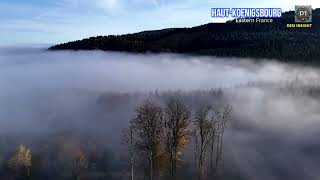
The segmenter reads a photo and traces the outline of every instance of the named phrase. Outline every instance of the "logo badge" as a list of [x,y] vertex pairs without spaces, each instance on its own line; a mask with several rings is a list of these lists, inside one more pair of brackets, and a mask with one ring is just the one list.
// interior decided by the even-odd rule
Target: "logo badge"
[[295,6],[295,22],[298,23],[308,23],[312,22],[312,9],[310,5],[306,6],[302,6],[298,5],[300,6]]

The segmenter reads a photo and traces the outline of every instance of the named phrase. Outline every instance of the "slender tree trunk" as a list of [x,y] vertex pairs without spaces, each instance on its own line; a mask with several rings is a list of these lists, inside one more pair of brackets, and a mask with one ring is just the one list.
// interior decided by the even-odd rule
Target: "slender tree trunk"
[[150,151],[149,156],[149,169],[150,167],[149,172],[149,177],[150,175],[149,179],[152,180],[153,180],[153,160],[152,151]]
[[[204,151],[203,147],[204,143],[203,130],[203,126],[201,123],[200,127],[200,146],[199,161],[199,180],[202,180],[203,176],[203,151]],[[204,122],[200,122],[202,123]]]
[[196,134],[195,135],[195,149],[194,154],[195,158],[194,156],[195,160],[194,158],[195,164],[195,179],[197,179],[198,173],[197,174],[198,170],[198,162],[197,164],[198,160],[198,157],[197,159],[198,153],[198,140]]
[[213,155],[214,149],[214,145],[213,141],[211,145],[210,158],[210,168],[212,171],[214,167],[213,166]]
[[201,151],[203,150],[200,149],[200,153],[199,162],[198,167],[199,165],[198,170],[198,180],[202,180],[203,174],[202,175],[203,171],[203,164],[202,160],[203,156],[202,158],[202,152]]
[[173,152],[170,152],[170,180],[173,180]]
[[130,160],[131,176],[131,180],[134,180],[134,166],[133,151],[133,131],[131,126],[130,129]]
[[177,152],[176,148],[174,148],[173,161],[173,180],[176,180],[176,176],[177,164]]

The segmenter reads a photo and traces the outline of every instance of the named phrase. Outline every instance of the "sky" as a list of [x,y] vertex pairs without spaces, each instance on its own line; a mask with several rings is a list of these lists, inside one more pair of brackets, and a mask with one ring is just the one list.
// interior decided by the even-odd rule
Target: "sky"
[[177,27],[190,27],[207,23],[218,20],[210,18],[211,8],[228,7],[232,8],[243,7],[270,7],[281,8],[285,11],[289,10],[293,10],[295,5],[310,5],[314,8],[320,7],[320,0],[271,0],[265,1],[255,0],[173,0],[0,0],[0,45],[44,44],[55,44],[100,35],[121,34],[137,32],[147,30],[152,30]]

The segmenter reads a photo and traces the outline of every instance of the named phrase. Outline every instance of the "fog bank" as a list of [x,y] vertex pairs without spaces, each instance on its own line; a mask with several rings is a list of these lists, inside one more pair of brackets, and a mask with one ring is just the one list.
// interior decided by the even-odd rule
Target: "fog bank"
[[[283,64],[269,60],[231,59],[208,57],[201,57],[167,54],[153,55],[136,55],[124,53],[93,51],[48,51],[36,48],[1,48],[0,53],[0,126],[2,134],[8,133],[19,134],[23,132],[30,132],[38,134],[61,131],[79,131],[94,134],[119,148],[121,130],[126,127],[137,105],[152,92],[158,92],[160,99],[176,90],[183,94],[183,100],[191,105],[195,106],[195,99],[209,103],[214,103],[218,102],[229,103],[233,106],[233,119],[227,132],[226,143],[226,164],[228,173],[238,175],[247,179],[316,179],[320,176],[318,162],[320,158],[317,152],[320,148],[317,138],[320,133],[320,83],[320,71],[316,68]],[[209,94],[210,89],[221,89],[223,93],[223,99]]]

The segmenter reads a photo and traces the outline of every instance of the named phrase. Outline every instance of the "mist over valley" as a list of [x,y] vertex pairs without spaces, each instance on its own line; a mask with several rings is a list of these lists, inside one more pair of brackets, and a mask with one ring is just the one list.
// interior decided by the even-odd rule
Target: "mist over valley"
[[[31,170],[34,179],[46,177],[53,179],[67,179],[72,176],[72,165],[62,164],[77,153],[86,154],[89,174],[81,175],[82,179],[104,179],[128,179],[130,174],[129,152],[122,133],[127,130],[130,122],[137,114],[137,109],[148,99],[156,102],[163,108],[170,99],[179,99],[191,112],[191,120],[197,108],[203,105],[210,105],[216,110],[222,110],[227,104],[232,108],[231,119],[227,124],[225,131],[222,162],[219,167],[219,177],[230,179],[315,179],[319,177],[319,149],[318,141],[320,122],[320,70],[316,67],[280,63],[274,60],[234,58],[224,58],[170,54],[137,54],[95,51],[49,51],[39,48],[0,48],[0,179],[10,179],[7,170],[10,158],[20,144],[30,149],[34,161]],[[183,151],[182,160],[179,164],[177,172],[178,179],[194,179],[193,142],[191,137],[190,142]],[[143,177],[143,172],[138,170],[138,177]],[[51,162],[43,167],[42,162]]]

